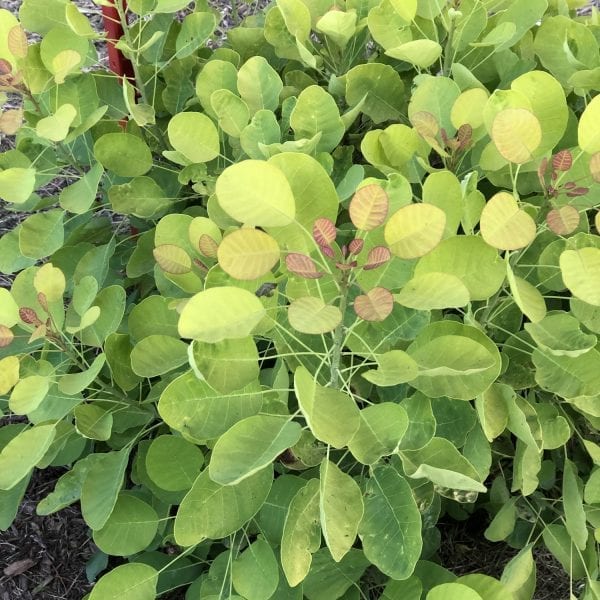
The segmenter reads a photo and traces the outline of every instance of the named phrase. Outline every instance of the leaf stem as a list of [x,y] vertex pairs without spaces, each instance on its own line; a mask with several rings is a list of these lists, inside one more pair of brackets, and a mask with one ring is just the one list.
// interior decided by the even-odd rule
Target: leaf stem
[[329,386],[337,389],[341,373],[340,368],[345,331],[344,322],[344,317],[347,305],[347,299],[349,287],[349,275],[350,271],[343,271],[340,283],[340,293],[341,295],[339,307],[342,317],[340,322],[334,330],[333,344],[330,367],[330,377]]

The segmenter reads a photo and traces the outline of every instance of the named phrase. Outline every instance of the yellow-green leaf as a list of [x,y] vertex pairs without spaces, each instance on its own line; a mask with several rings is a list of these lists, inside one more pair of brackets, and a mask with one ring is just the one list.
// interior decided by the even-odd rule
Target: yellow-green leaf
[[576,250],[567,250],[562,253],[560,257],[560,267],[563,280],[568,289],[578,298],[583,301],[595,306],[600,306],[600,249],[593,247],[587,247]]
[[492,126],[491,136],[498,151],[505,159],[513,163],[522,164],[531,161],[535,151],[540,145],[542,138],[542,129],[539,121],[533,113],[523,108],[508,108],[499,112],[494,119]]
[[217,251],[219,264],[223,270],[233,278],[241,280],[251,280],[259,278],[269,272],[278,262],[280,255],[280,249],[277,241],[265,232],[255,229],[239,229],[226,236],[220,244]]
[[293,328],[303,333],[314,334],[321,334],[333,331],[342,320],[342,315],[340,311],[336,306],[325,304],[325,302],[319,298],[308,296],[295,299],[290,305],[288,309],[288,319]]
[[404,259],[417,258],[423,256],[435,248],[442,239],[446,223],[446,215],[442,210],[432,204],[411,204],[401,208],[391,216],[385,227],[384,237],[392,253]]
[[516,250],[527,246],[535,239],[536,231],[535,221],[524,211],[520,209],[514,197],[506,192],[499,192],[488,201],[481,214],[480,225],[482,236],[486,243],[501,250]]

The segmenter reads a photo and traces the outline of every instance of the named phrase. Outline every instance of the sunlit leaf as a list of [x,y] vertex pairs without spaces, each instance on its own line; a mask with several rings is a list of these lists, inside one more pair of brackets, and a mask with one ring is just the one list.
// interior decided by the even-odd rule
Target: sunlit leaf
[[384,246],[377,246],[370,249],[368,253],[366,261],[362,268],[365,270],[371,270],[376,269],[390,261],[391,257],[392,258],[390,250]]
[[580,222],[580,213],[576,208],[570,205],[566,205],[559,208],[556,208],[549,211],[546,217],[546,222],[551,230],[558,235],[568,235],[574,232]]
[[328,305],[319,298],[308,296],[294,300],[288,307],[288,318],[291,325],[294,329],[303,333],[314,334],[320,334],[332,331],[338,326],[342,319],[342,315],[338,307],[332,305]]
[[438,245],[442,238],[446,222],[446,215],[441,209],[429,204],[411,204],[400,209],[389,218],[385,227],[385,239],[393,254],[405,259],[421,257],[428,253]]
[[386,193],[379,185],[371,184],[360,188],[354,195],[350,202],[349,208],[349,212],[352,222],[358,230],[370,231],[383,224],[387,216],[389,205],[389,201]]
[[219,245],[217,253],[219,264],[231,277],[241,280],[251,280],[256,279],[271,271],[280,258],[279,244],[271,236],[260,230],[244,228],[234,231],[225,237]]
[[163,244],[153,249],[153,254],[156,261],[163,271],[172,274],[183,274],[191,271],[192,264],[190,256],[186,253],[184,249],[173,244]]
[[391,314],[394,302],[394,298],[390,291],[385,288],[377,287],[370,290],[365,294],[357,296],[354,301],[354,308],[358,316],[364,320],[369,321],[383,321]]
[[522,164],[531,161],[535,151],[539,146],[542,140],[542,129],[539,121],[533,113],[523,108],[506,108],[497,114],[492,125],[491,137],[499,152],[505,159],[513,163]]
[[323,272],[318,271],[315,263],[310,257],[299,253],[289,253],[285,259],[286,266],[290,272],[294,273],[294,274],[306,279],[317,279],[323,276]]
[[534,240],[536,232],[536,223],[524,210],[520,209],[514,197],[506,192],[497,192],[486,204],[481,214],[480,227],[483,238],[489,245],[502,250],[515,250],[525,247]]
[[574,296],[587,303],[596,306],[600,306],[600,249],[593,247],[588,247],[577,250],[565,250],[560,256],[560,267],[562,276],[565,284]]

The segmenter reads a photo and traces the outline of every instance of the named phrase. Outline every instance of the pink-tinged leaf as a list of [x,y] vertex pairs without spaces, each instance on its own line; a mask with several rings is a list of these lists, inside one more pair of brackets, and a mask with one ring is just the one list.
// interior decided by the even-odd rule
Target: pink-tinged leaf
[[209,269],[209,267],[203,263],[203,262],[196,258],[194,258],[193,261],[194,264],[202,271],[206,273],[208,273]]
[[342,256],[345,258],[348,256],[348,245],[344,244],[341,249]]
[[317,244],[322,247],[329,246],[336,239],[337,231],[334,223],[330,220],[326,218],[319,218],[314,222],[313,229],[313,237]]
[[583,196],[589,193],[589,188],[585,187],[576,187],[571,189],[571,190],[566,193],[567,197],[578,197]]
[[345,263],[337,262],[336,265],[337,268],[342,271],[347,271],[357,266],[357,261],[353,261],[349,263]]
[[323,254],[329,258],[333,258],[335,257],[335,253],[333,249],[328,245],[319,245],[320,249]]
[[357,229],[365,231],[370,231],[383,224],[387,216],[389,208],[389,200],[385,191],[378,184],[372,184],[363,187],[356,191],[349,205],[349,212],[351,220]]
[[383,265],[388,262],[391,258],[391,252],[387,247],[383,246],[376,246],[369,251],[365,265],[363,267],[364,270],[372,270],[377,268]]
[[554,170],[563,172],[567,171],[571,168],[572,164],[572,153],[568,150],[562,150],[555,154],[552,158],[552,165]]
[[34,309],[27,307],[23,307],[19,309],[19,315],[21,319],[24,323],[38,326],[42,324],[42,323]]
[[358,255],[362,250],[364,246],[364,240],[357,238],[355,239],[354,239],[349,243],[348,248],[349,252],[353,255]]
[[472,134],[473,132],[471,124],[462,124],[458,129],[456,137],[458,141],[459,145],[458,147],[460,150],[464,150],[470,146],[472,142]]
[[323,276],[323,273],[318,271],[314,262],[310,257],[299,253],[291,253],[286,256],[285,261],[287,267],[289,271],[297,275],[306,279],[317,279]]
[[388,289],[381,287],[377,287],[364,294],[356,297],[354,304],[354,308],[357,315],[364,320],[369,321],[383,321],[390,315],[393,309],[394,301],[393,295]]
[[558,235],[567,235],[572,233],[578,227],[580,220],[580,216],[579,212],[574,206],[567,205],[557,209],[553,209],[547,214],[546,221],[551,230]]
[[207,234],[201,234],[198,244],[200,252],[205,256],[211,258],[216,258],[218,250],[218,245],[216,241]]
[[37,299],[42,308],[47,312],[48,312],[48,304],[46,295],[42,292],[38,292],[37,297]]
[[600,182],[600,151],[591,156],[589,163],[589,167],[592,178],[597,182]]
[[7,347],[13,341],[14,337],[12,330],[4,325],[0,325],[0,348]]
[[7,75],[11,73],[12,71],[12,66],[10,62],[9,62],[5,59],[0,59],[0,75]]

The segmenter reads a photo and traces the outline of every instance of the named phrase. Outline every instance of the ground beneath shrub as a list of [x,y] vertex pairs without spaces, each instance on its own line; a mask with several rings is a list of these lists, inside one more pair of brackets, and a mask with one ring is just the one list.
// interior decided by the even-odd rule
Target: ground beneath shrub
[[[91,588],[85,573],[86,563],[96,550],[77,504],[52,515],[44,517],[36,516],[35,505],[52,490],[63,469],[48,469],[35,472],[15,521],[7,531],[0,533],[0,600],[80,600]],[[482,573],[499,577],[504,567],[517,552],[502,543],[489,543],[481,534],[487,523],[475,528],[470,520],[468,523],[450,523],[442,526],[442,544],[439,554],[442,564],[457,574]],[[565,600],[569,598],[570,584],[568,577],[549,552],[536,551],[537,589],[533,600]],[[26,216],[4,210],[0,200],[0,235],[12,229]],[[211,4],[220,10],[223,17],[219,34],[223,35],[231,21],[231,6],[227,0],[212,0]],[[89,17],[95,25],[100,26],[99,7],[89,0],[74,0]],[[17,13],[22,0],[2,0],[1,7]],[[182,600],[183,592],[174,592],[161,597],[165,600]],[[11,147],[12,140],[0,137],[0,152]],[[0,272],[0,286],[10,286],[10,278]],[[0,418],[0,427],[10,421],[10,417]],[[60,189],[60,180],[50,184]],[[574,584],[573,590],[576,594],[581,590]],[[252,10],[246,4],[242,10]]]

